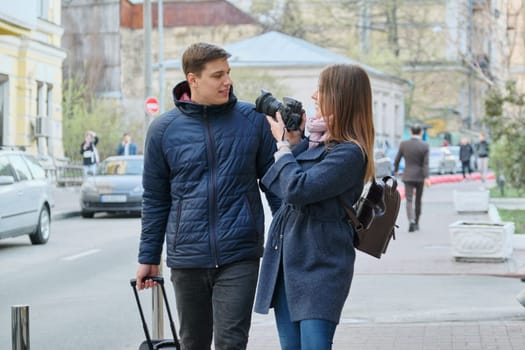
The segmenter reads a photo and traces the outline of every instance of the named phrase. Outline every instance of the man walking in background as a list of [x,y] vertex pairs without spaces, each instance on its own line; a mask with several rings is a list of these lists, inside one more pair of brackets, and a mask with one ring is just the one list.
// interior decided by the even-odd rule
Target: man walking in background
[[405,158],[405,168],[402,176],[402,180],[405,186],[406,210],[409,223],[409,232],[413,232],[419,229],[419,220],[421,212],[421,202],[424,186],[430,186],[428,161],[429,157],[429,148],[428,144],[421,140],[422,128],[418,125],[414,125],[410,127],[411,134],[411,138],[401,142],[394,164],[394,171],[397,177],[401,159]]
[[478,170],[480,173],[482,182],[485,182],[488,171],[489,149],[489,145],[486,139],[484,134],[479,134],[479,141],[476,145],[476,149],[477,159]]

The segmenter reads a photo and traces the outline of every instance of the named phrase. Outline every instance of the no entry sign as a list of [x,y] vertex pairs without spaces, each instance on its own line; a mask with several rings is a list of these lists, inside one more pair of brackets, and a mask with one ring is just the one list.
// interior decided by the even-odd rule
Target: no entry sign
[[151,96],[145,99],[145,112],[149,115],[154,115],[158,113],[160,109],[160,107],[159,100],[155,97]]

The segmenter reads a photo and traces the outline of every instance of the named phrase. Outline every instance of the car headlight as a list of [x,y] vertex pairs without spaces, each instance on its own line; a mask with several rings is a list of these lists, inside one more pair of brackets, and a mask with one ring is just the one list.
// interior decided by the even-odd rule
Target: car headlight
[[137,185],[134,189],[133,187],[132,193],[143,193],[143,188],[141,184],[139,185]]

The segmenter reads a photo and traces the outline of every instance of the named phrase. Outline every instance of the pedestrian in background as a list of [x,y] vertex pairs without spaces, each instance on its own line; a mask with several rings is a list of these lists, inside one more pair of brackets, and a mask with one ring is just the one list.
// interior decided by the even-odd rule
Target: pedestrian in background
[[117,152],[118,155],[136,155],[137,153],[137,148],[136,144],[132,141],[131,135],[128,133],[124,133],[122,139],[122,140],[118,147]]
[[472,173],[471,163],[471,159],[473,155],[474,151],[467,138],[463,136],[460,140],[459,156],[462,166],[462,171],[463,179],[466,179],[466,177],[467,171],[470,178]]
[[[198,350],[211,348],[212,336],[216,350],[246,350],[260,262],[264,240],[264,215],[258,180],[264,175],[273,163],[276,146],[264,115],[255,111],[254,104],[238,101],[233,92],[228,59],[231,55],[218,46],[204,43],[197,43],[187,48],[182,57],[182,66],[186,79],[174,87],[173,91],[176,108],[155,119],[151,124],[147,133],[144,156],[142,226],[138,258],[137,283],[138,290],[155,285],[151,280],[144,281],[144,277],[158,275],[163,245],[166,239],[167,253],[166,262],[171,271],[179,319],[182,349]],[[262,187],[273,213],[278,209],[281,200]]]
[[476,145],[475,149],[476,149],[477,160],[478,170],[480,173],[482,182],[485,182],[488,171],[489,152],[489,143],[487,142],[484,134],[479,134],[479,141]]
[[96,168],[99,161],[99,155],[96,146],[100,140],[94,131],[87,131],[85,135],[85,139],[80,146],[80,152],[82,156],[83,162],[83,176],[86,177],[91,174],[92,175],[96,173]]
[[[366,72],[358,66],[341,64],[327,67],[320,73],[318,89],[312,96],[316,105],[316,118],[308,120],[307,127],[310,132],[310,137],[301,141],[302,131],[286,131],[281,116],[277,112],[277,120],[267,117],[279,150],[275,155],[276,161],[263,178],[262,183],[283,200],[282,205],[272,221],[265,249],[257,291],[255,311],[266,315],[273,306],[282,349],[307,349],[324,350],[331,349],[336,327],[340,320],[342,309],[349,292],[354,270],[355,254],[353,243],[354,230],[348,222],[342,202],[349,208],[359,199],[366,181],[374,179],[374,130],[372,112],[372,96],[369,78]],[[304,117],[301,129],[304,129]]]
[[409,232],[413,232],[419,230],[419,223],[422,207],[422,199],[423,191],[425,186],[430,186],[429,173],[429,145],[425,142],[421,140],[422,128],[418,125],[412,125],[410,128],[411,136],[409,140],[402,141],[399,147],[394,163],[394,172],[397,177],[398,174],[400,159],[404,158],[405,162],[405,167],[402,175],[402,179],[405,189],[406,211],[409,222]]

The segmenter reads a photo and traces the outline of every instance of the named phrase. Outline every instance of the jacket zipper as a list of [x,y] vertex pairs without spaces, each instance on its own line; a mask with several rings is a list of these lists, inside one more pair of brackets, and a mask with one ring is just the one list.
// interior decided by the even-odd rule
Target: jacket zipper
[[217,235],[216,231],[217,227],[217,214],[216,191],[216,166],[215,151],[210,122],[207,112],[206,106],[204,110],[204,115],[206,123],[206,127],[208,144],[207,150],[210,169],[210,194],[209,192],[210,200],[209,220],[210,232],[210,242],[211,252],[216,268],[220,267],[218,263],[217,248]]

